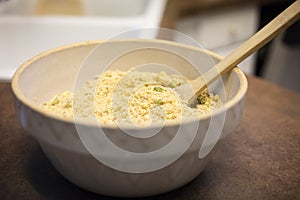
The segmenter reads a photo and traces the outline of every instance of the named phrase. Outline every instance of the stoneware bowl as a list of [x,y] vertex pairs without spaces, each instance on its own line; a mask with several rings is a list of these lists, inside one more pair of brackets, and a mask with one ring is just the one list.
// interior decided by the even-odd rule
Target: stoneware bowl
[[[247,89],[247,81],[245,76],[238,67],[224,75],[209,87],[211,91],[219,95],[224,104],[211,114],[205,114],[199,118],[192,118],[181,123],[175,122],[166,123],[161,127],[157,125],[151,125],[147,127],[125,126],[121,128],[116,125],[99,127],[96,123],[88,123],[66,119],[46,112],[40,108],[42,102],[66,90],[72,91],[75,86],[81,84],[107,68],[125,70],[141,65],[143,70],[159,72],[163,69],[169,73],[180,73],[192,79],[205,72],[222,58],[211,52],[190,46],[161,40],[152,40],[136,39],[134,40],[117,40],[105,42],[98,41],[81,43],[64,46],[41,54],[24,63],[15,73],[12,82],[16,112],[23,127],[33,138],[37,140],[44,152],[53,165],[66,179],[84,189],[104,195],[126,197],[137,197],[154,195],[170,191],[191,181],[199,175],[219,145],[220,141],[237,127],[241,119],[244,99]],[[147,137],[138,137],[153,132],[158,133]],[[105,137],[97,138],[100,133],[104,132]],[[114,146],[107,148],[107,144]]]

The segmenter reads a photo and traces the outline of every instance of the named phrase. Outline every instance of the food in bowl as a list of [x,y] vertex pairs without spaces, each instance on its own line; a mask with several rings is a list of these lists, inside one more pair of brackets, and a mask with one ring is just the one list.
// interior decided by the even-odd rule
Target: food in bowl
[[[149,72],[141,72],[134,69],[129,71],[109,70],[104,72],[100,75],[96,76],[94,80],[86,82],[85,86],[79,89],[73,97],[73,92],[67,91],[59,94],[42,104],[42,108],[47,111],[69,118],[73,118],[73,108],[78,118],[87,120],[92,118],[95,114],[96,119],[102,124],[126,123],[128,124],[132,123],[140,125],[149,125],[152,123],[159,123],[168,120],[180,120],[183,118],[191,117],[210,112],[222,104],[219,96],[209,93],[207,89],[202,92],[197,98],[197,104],[195,108],[189,107],[187,102],[182,100],[174,88],[180,85],[188,83],[188,79],[181,75],[176,74],[172,75],[167,75],[163,70],[159,73]],[[74,98],[76,102],[73,107]]]

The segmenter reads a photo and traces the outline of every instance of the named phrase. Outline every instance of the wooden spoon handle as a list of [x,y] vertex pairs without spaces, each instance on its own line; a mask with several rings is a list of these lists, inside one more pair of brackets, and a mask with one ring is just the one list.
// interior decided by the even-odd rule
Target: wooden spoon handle
[[219,77],[219,75],[224,73],[231,69],[267,43],[277,35],[285,30],[292,24],[298,20],[300,16],[300,0],[298,0],[295,2],[280,14],[258,32],[241,45],[212,68],[208,71],[198,78],[190,82],[191,86],[195,92],[201,90],[204,86],[208,85]]

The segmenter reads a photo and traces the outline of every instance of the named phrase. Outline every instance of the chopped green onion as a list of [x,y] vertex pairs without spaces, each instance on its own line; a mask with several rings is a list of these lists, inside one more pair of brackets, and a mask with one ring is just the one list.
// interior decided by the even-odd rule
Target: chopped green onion
[[158,92],[162,92],[164,90],[160,87],[154,87],[154,91]]
[[175,88],[176,87],[176,83],[173,81],[171,81],[168,86],[171,88]]
[[51,105],[55,105],[59,103],[59,101],[57,97],[56,97],[52,100]]
[[154,101],[154,103],[159,105],[163,105],[165,103],[160,99],[158,99]]

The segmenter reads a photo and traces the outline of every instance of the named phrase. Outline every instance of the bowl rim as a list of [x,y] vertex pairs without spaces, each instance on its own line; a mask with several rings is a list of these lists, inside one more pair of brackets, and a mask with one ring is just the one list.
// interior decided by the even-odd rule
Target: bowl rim
[[[83,46],[96,45],[96,46],[107,41],[120,42],[147,42],[160,43],[188,49],[196,51],[201,51],[219,60],[223,59],[223,57],[211,51],[188,45],[171,41],[156,39],[125,39],[103,40],[97,40],[74,43],[57,47],[41,53],[31,58],[23,63],[15,72],[12,78],[11,82],[11,86],[13,93],[18,100],[31,109],[45,117],[53,119],[57,121],[61,121],[70,124],[75,124],[74,117],[70,119],[51,113],[45,111],[38,105],[34,103],[25,97],[21,91],[19,87],[19,79],[25,69],[38,60],[51,54],[69,49]],[[218,108],[214,109],[213,113],[206,113],[199,116],[191,117],[187,119],[178,120],[172,121],[166,121],[163,126],[175,126],[183,124],[193,123],[196,121],[204,120],[220,114],[231,108],[245,97],[248,88],[248,84],[247,79],[245,75],[238,67],[234,67],[232,70],[237,76],[240,82],[240,86],[236,94],[228,101],[222,105]],[[101,124],[101,128],[114,129],[121,127],[127,129],[141,129],[154,128],[161,125],[156,124],[152,124],[148,126],[143,127],[129,124]],[[83,120],[76,120],[76,124],[87,126],[95,126],[99,127],[99,124],[94,122]]]

